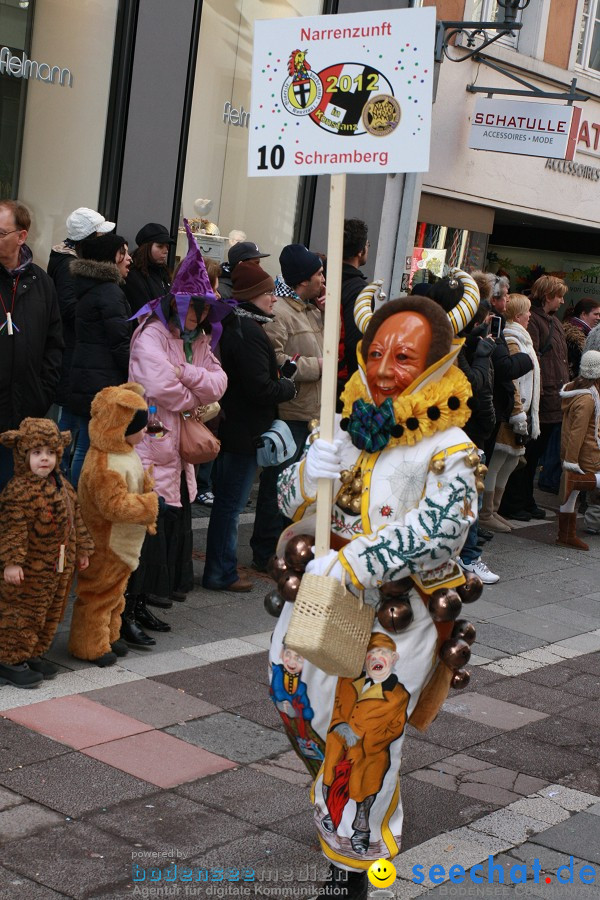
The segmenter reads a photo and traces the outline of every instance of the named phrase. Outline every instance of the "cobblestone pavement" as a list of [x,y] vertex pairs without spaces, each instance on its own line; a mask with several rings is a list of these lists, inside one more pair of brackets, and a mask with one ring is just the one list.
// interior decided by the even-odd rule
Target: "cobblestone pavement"
[[[164,614],[174,627],[151,652],[131,652],[113,668],[101,670],[70,658],[66,651],[67,624],[62,626],[49,657],[61,666],[61,675],[34,691],[0,688],[0,900],[49,900],[53,898],[129,898],[137,896],[243,896],[310,897],[325,868],[312,825],[308,777],[288,746],[267,691],[267,650],[272,623],[261,602],[271,582],[253,572],[257,584],[252,593],[240,596],[197,590]],[[484,558],[502,578],[468,611],[478,630],[469,688],[452,693],[435,723],[425,735],[408,728],[401,784],[405,813],[404,849],[395,861],[398,877],[389,891],[372,890],[372,897],[531,897],[600,898],[600,537],[590,537],[589,553],[554,546],[556,522],[551,509],[545,522],[520,525],[510,535],[495,535]],[[195,509],[196,566],[200,575],[208,510]],[[247,512],[240,533],[241,563],[250,564],[248,540],[252,513]],[[541,505],[555,505],[555,498],[539,494]],[[496,885],[488,884],[488,867],[494,869]]]

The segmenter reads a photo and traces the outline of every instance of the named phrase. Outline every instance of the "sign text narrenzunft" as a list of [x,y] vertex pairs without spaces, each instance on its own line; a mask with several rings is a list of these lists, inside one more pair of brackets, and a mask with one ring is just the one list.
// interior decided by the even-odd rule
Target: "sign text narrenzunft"
[[429,166],[435,9],[430,8],[255,21],[248,173],[255,176],[427,171]]
[[573,160],[577,139],[581,109],[577,107],[556,105],[545,103],[499,99],[478,98],[472,119],[468,147],[474,149],[550,158]]

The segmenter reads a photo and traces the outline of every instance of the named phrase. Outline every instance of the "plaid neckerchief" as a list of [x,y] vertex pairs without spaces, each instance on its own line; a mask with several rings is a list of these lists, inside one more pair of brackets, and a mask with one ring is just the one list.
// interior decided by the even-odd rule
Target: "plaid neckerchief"
[[348,432],[355,447],[370,453],[378,452],[386,447],[391,435],[391,428],[396,424],[392,402],[391,398],[387,398],[379,407],[360,399],[354,402],[348,424]]

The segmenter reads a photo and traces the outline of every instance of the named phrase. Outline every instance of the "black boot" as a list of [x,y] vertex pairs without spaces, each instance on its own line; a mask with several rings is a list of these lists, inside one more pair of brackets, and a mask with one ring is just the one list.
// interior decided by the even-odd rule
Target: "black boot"
[[27,660],[27,664],[32,671],[42,674],[44,680],[53,680],[59,672],[59,668],[52,663],[38,656],[39,657],[33,657]]
[[117,639],[116,641],[111,644],[111,651],[118,657],[123,657],[127,655],[129,651],[127,644],[121,639]]
[[325,898],[329,897],[347,900],[367,900],[368,892],[368,880],[366,872],[359,872],[342,870],[331,863],[330,870],[324,883],[315,897],[320,898]]
[[146,606],[145,595],[138,595],[134,612],[135,621],[141,626],[150,630],[161,632],[168,632],[172,629],[168,623],[161,620],[150,611]]
[[126,594],[126,603],[125,608],[122,614],[122,623],[120,637],[126,643],[130,646],[148,648],[155,645],[156,641],[145,633],[141,627],[135,622],[135,608],[137,599],[136,595]]
[[8,685],[19,688],[35,688],[44,681],[43,677],[41,673],[32,670],[25,661],[17,664],[0,663],[0,685]]

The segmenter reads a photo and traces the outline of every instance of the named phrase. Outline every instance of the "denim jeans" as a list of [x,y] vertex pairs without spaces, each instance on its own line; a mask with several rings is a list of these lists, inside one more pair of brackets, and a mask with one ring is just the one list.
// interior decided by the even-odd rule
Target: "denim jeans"
[[[477,546],[478,540],[478,518],[470,527],[464,544],[460,554],[461,561],[466,564],[470,564],[481,557],[481,553]],[[478,514],[480,510],[483,501],[482,494],[478,494]]]
[[253,552],[254,561],[260,566],[264,566],[275,552],[278,539],[281,533],[290,522],[279,510],[277,498],[277,483],[279,475],[288,467],[297,461],[302,455],[308,435],[308,421],[285,420],[291,431],[296,444],[296,453],[282,465],[263,468],[260,479],[254,528],[250,542]]
[[89,448],[89,436],[88,432],[89,420],[85,417],[77,415],[63,407],[59,423],[60,431],[71,430],[72,438],[71,446],[65,450],[61,464],[61,470],[76,489],[85,456]]
[[227,587],[238,580],[237,565],[237,549],[239,516],[247,503],[258,466],[255,456],[244,455],[223,451],[215,462],[213,473],[215,498],[211,512],[206,545],[206,558],[202,585],[213,589]]

